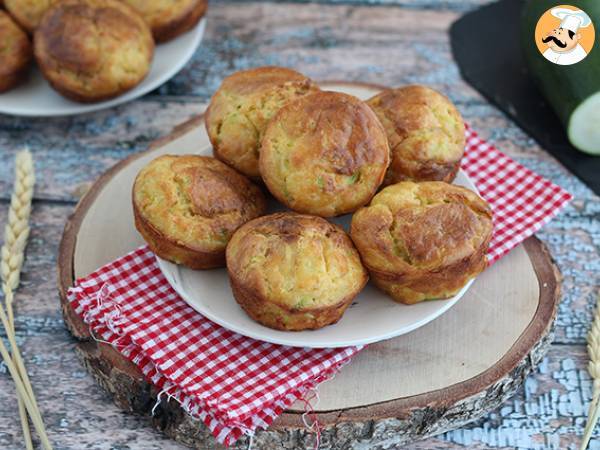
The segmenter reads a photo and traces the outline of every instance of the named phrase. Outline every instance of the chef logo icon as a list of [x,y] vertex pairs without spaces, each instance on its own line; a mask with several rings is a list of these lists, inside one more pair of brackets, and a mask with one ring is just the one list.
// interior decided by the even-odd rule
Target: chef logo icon
[[538,49],[547,60],[558,65],[571,65],[579,62],[584,59],[591,50],[594,44],[595,33],[594,26],[589,16],[582,10],[576,7],[568,5],[560,5],[546,11],[538,21],[535,32],[535,39]]

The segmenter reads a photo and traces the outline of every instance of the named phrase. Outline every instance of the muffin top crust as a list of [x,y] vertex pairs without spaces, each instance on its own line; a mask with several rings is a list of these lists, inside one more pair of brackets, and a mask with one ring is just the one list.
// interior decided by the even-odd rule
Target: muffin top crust
[[369,206],[358,210],[352,219],[351,234],[367,267],[381,272],[398,273],[407,273],[412,269],[427,270],[448,266],[481,250],[482,246],[487,246],[492,234],[492,213],[488,204],[475,193],[465,188],[441,182],[401,182],[384,189],[374,197]]
[[204,14],[207,8],[207,0],[123,0],[139,12],[150,27],[154,37],[157,42],[164,42],[177,36],[190,29]]
[[194,155],[177,156],[165,155],[154,160],[141,170],[134,184],[133,193],[134,206],[142,217],[167,239],[191,249],[206,252],[223,250],[233,233],[240,225],[264,212],[265,206],[265,199],[260,189],[240,174],[214,158]]
[[296,211],[328,217],[351,212],[369,201],[381,183],[389,163],[389,149],[386,136],[382,126],[371,109],[356,97],[341,93],[324,91],[305,96],[284,106],[270,123],[263,139],[260,156],[260,171],[267,187],[280,201]]
[[290,101],[312,92],[318,91],[318,87],[307,77],[291,69],[266,66],[237,72],[225,78],[217,91],[212,98],[206,113],[206,126],[214,151],[215,156],[250,177],[259,178],[259,159],[260,143],[268,122],[280,108]]
[[240,228],[233,236],[227,248],[227,267],[235,283],[241,283],[250,294],[290,310],[316,310],[333,306],[342,303],[362,289],[367,280],[367,275],[357,251],[349,237],[342,229],[319,217],[286,212],[264,216],[249,222]]
[[51,6],[60,0],[4,0],[5,7],[21,26],[31,34],[39,24],[44,14]]
[[24,31],[18,26],[6,12],[0,10],[0,86],[2,83],[1,78],[13,76],[28,67],[32,58],[32,48],[28,37]]
[[392,89],[388,89],[368,100],[368,104],[376,113],[386,131],[391,151],[391,162],[384,184],[389,184],[401,181],[445,181],[449,182],[453,180],[464,152],[465,140],[464,122],[459,112],[448,98],[434,90],[424,86],[415,85]]
[[37,61],[44,75],[55,88],[68,97],[81,101],[94,101],[113,97],[133,87],[141,81],[149,71],[154,49],[154,43],[148,26],[137,12],[127,5],[117,0],[64,0],[54,5],[45,15],[34,35],[34,48]]

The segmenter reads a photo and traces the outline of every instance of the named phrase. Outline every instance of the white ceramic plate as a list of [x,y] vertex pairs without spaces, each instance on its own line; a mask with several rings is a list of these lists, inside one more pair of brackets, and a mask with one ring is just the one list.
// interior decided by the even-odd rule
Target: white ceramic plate
[[50,87],[36,67],[33,68],[28,81],[14,89],[0,95],[0,113],[21,116],[61,116],[85,113],[115,106],[137,98],[160,86],[179,72],[190,59],[201,42],[206,24],[206,20],[204,17],[195,28],[173,40],[156,46],[155,53],[151,69],[146,78],[136,87],[120,96],[110,100],[91,104],[77,103],[64,98]]
[[[464,294],[472,283],[473,279],[454,297],[444,300],[428,301],[413,305],[403,305],[394,302],[371,283],[360,293],[338,323],[313,331],[291,332],[278,331],[263,326],[249,318],[237,303],[232,295],[226,270],[222,269],[203,271],[196,271],[168,262],[157,257],[159,266],[171,285],[190,306],[209,319],[232,331],[263,341],[299,347],[339,347],[372,343],[398,336],[416,329],[435,319],[454,305]],[[477,191],[474,185],[464,173],[460,170],[454,183]],[[349,229],[351,214],[333,220],[345,229]],[[280,206],[271,205],[271,211],[284,209]]]

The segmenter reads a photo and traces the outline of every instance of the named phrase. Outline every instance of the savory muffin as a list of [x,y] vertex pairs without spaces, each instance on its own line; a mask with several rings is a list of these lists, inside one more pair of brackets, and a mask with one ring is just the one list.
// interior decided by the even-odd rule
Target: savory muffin
[[15,19],[24,29],[30,33],[32,33],[39,24],[44,14],[57,0],[4,0],[5,7]]
[[384,183],[386,185],[402,181],[442,181],[451,182],[456,176],[465,147],[465,128],[461,115],[449,99],[434,90],[424,86],[415,85],[393,89],[388,89],[370,99],[368,103],[378,116],[386,131],[391,151],[391,161]]
[[72,100],[83,102],[94,102],[118,96],[136,86],[149,72],[154,50],[154,43],[148,26],[137,12],[127,5],[117,0],[62,0],[47,11],[34,36],[34,51],[36,59],[44,76],[56,90]]
[[232,234],[240,225],[263,214],[266,206],[262,191],[242,175],[214,158],[195,155],[176,156],[166,155],[155,159],[141,170],[134,183],[132,196],[136,227],[150,247],[161,258],[195,269],[207,269],[225,266],[225,248]]
[[205,117],[206,128],[216,157],[249,177],[260,178],[258,164],[260,142],[268,122],[282,106],[289,101],[319,90],[309,78],[293,70],[281,67],[261,67],[235,73],[224,79],[221,85],[212,98]]
[[341,93],[324,91],[311,94],[289,103],[280,110],[269,124],[263,138],[260,153],[260,171],[265,183],[273,195],[284,204],[297,211],[327,217],[348,213],[369,202],[382,182],[389,163],[389,149],[384,129],[371,109],[356,97]]
[[342,229],[319,217],[285,212],[261,217],[245,224],[236,231],[227,247],[227,267],[234,297],[250,317],[265,326],[280,330],[295,331],[320,328],[338,321],[357,294],[362,290],[368,278],[357,251],[349,237]]
[[139,12],[149,25],[156,42],[164,42],[172,39],[184,33],[196,25],[205,13],[207,8],[207,0],[123,0]]
[[7,91],[15,86],[23,80],[30,66],[32,58],[32,48],[28,37],[24,31],[20,28],[6,12],[0,10],[0,92]]
[[425,182],[417,183],[405,181],[387,187],[375,196],[368,207],[361,208],[353,216],[351,226],[351,236],[375,284],[390,295],[395,301],[411,304],[426,300],[452,297],[471,279],[483,270],[487,265],[486,255],[492,232],[492,213],[488,204],[475,193],[467,189],[442,182]]

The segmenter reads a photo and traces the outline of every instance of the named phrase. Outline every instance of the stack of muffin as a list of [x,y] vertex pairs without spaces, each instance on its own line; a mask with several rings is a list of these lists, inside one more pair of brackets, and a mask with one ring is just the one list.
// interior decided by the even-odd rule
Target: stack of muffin
[[[216,158],[190,155],[157,157],[140,172],[132,189],[136,227],[158,257],[198,270],[227,266],[234,297],[251,318],[268,327],[283,330],[316,329],[337,322],[370,278],[395,301],[407,304],[451,297],[486,266],[486,254],[492,231],[492,213],[486,202],[470,190],[450,184],[458,171],[465,144],[463,120],[453,104],[444,95],[420,85],[386,90],[365,102],[346,94],[322,91],[311,80],[298,72],[278,67],[263,67],[233,74],[225,79],[212,99],[206,115],[206,126]],[[258,185],[264,185],[272,196],[292,211],[265,215],[266,200]],[[350,234],[325,219],[353,212]]]
[[[54,89],[66,97],[79,102],[96,102],[116,97],[138,85],[148,74],[153,58],[155,42],[160,43],[174,38],[187,31],[197,24],[206,11],[208,0],[3,0],[6,11],[0,10],[0,93],[16,86],[25,79],[34,58],[43,75]],[[30,36],[34,39],[32,47]]]

